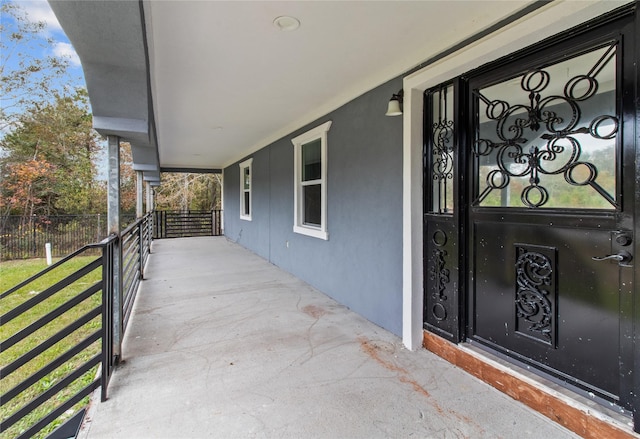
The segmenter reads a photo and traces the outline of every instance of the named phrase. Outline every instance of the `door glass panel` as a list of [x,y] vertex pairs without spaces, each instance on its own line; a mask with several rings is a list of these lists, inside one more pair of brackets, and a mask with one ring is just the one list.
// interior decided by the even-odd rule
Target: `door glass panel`
[[520,76],[473,92],[478,111],[473,153],[475,159],[477,192],[475,204],[484,207],[500,206],[505,207],[605,209],[616,209],[618,205],[616,198],[616,152],[619,128],[616,106],[616,43],[558,63],[530,71]]
[[430,213],[453,213],[454,207],[453,181],[454,169],[454,90],[453,85],[447,85],[440,88],[430,94],[430,134],[428,140],[430,144],[430,168],[427,174],[427,178],[431,177],[432,183],[431,200],[429,208]]

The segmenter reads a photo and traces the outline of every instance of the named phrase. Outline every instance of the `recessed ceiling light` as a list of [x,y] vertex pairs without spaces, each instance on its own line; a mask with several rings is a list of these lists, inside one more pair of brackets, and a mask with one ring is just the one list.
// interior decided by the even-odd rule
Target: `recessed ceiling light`
[[298,29],[300,25],[300,21],[294,17],[288,16],[280,16],[274,19],[273,23],[279,30],[284,31],[292,31]]

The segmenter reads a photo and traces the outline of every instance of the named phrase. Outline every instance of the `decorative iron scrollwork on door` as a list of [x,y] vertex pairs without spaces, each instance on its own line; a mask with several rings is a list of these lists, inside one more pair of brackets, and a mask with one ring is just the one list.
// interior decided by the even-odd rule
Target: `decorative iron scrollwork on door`
[[[480,189],[476,201],[480,206],[490,193],[496,189],[506,190],[515,178],[521,178],[521,185],[509,188],[519,190],[521,203],[526,207],[535,208],[546,206],[551,196],[549,187],[558,183],[550,183],[542,176],[561,176],[568,185],[579,187],[591,186],[610,206],[618,207],[615,195],[615,168],[613,188],[604,188],[598,180],[599,170],[595,163],[583,157],[587,143],[590,155],[595,156],[597,151],[617,137],[619,129],[619,121],[616,115],[597,113],[603,109],[615,113],[615,75],[616,43],[609,46],[542,69],[535,69],[521,76],[518,89],[514,80],[473,91],[478,100],[479,117],[477,134],[473,146],[473,154],[485,164],[485,187]],[[509,103],[507,98],[516,100],[523,92],[527,93],[526,103]],[[587,201],[581,206],[558,206],[563,207],[602,207]],[[586,73],[574,74],[575,69],[589,69]],[[588,62],[593,63],[590,67],[584,65]],[[567,81],[563,79],[573,73]],[[505,200],[502,205],[510,205]]]
[[555,248],[542,247],[519,244],[515,244],[516,254],[515,268],[516,272],[516,292],[515,297],[516,331],[525,336],[555,347],[555,313],[556,284],[555,279]]
[[452,102],[453,98],[453,84],[440,87],[431,94],[432,112],[430,144],[431,144],[431,177],[433,181],[432,200],[430,211],[436,213],[452,213],[454,205],[453,192],[454,157],[454,128],[453,113],[454,107]]
[[445,293],[447,285],[450,281],[450,271],[446,266],[445,257],[449,254],[443,248],[447,241],[447,236],[445,232],[441,230],[436,230],[432,239],[433,243],[436,247],[432,253],[432,263],[429,271],[430,275],[430,280],[434,282],[432,297],[434,304],[431,311],[435,319],[439,321],[446,319],[447,315],[446,308],[443,303],[448,298]]

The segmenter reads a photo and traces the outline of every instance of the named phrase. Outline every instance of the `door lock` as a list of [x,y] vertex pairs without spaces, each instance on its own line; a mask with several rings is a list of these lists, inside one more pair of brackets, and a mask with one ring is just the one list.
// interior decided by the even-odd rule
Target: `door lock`
[[628,246],[632,243],[632,239],[630,235],[626,233],[620,233],[615,236],[615,240],[618,245],[623,246]]
[[630,262],[634,257],[628,252],[623,250],[616,254],[612,254],[600,257],[592,257],[592,260],[597,261],[615,260],[620,264],[626,264]]

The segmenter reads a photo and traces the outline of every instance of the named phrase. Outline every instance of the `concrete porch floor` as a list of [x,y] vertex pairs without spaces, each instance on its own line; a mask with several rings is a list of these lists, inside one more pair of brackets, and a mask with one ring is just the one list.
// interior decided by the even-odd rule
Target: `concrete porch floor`
[[93,403],[79,436],[83,438],[405,438],[574,438],[578,436],[424,349],[413,353],[405,349],[398,337],[373,324],[256,255],[222,237],[156,240],[123,345],[123,362],[112,376],[108,401]]

